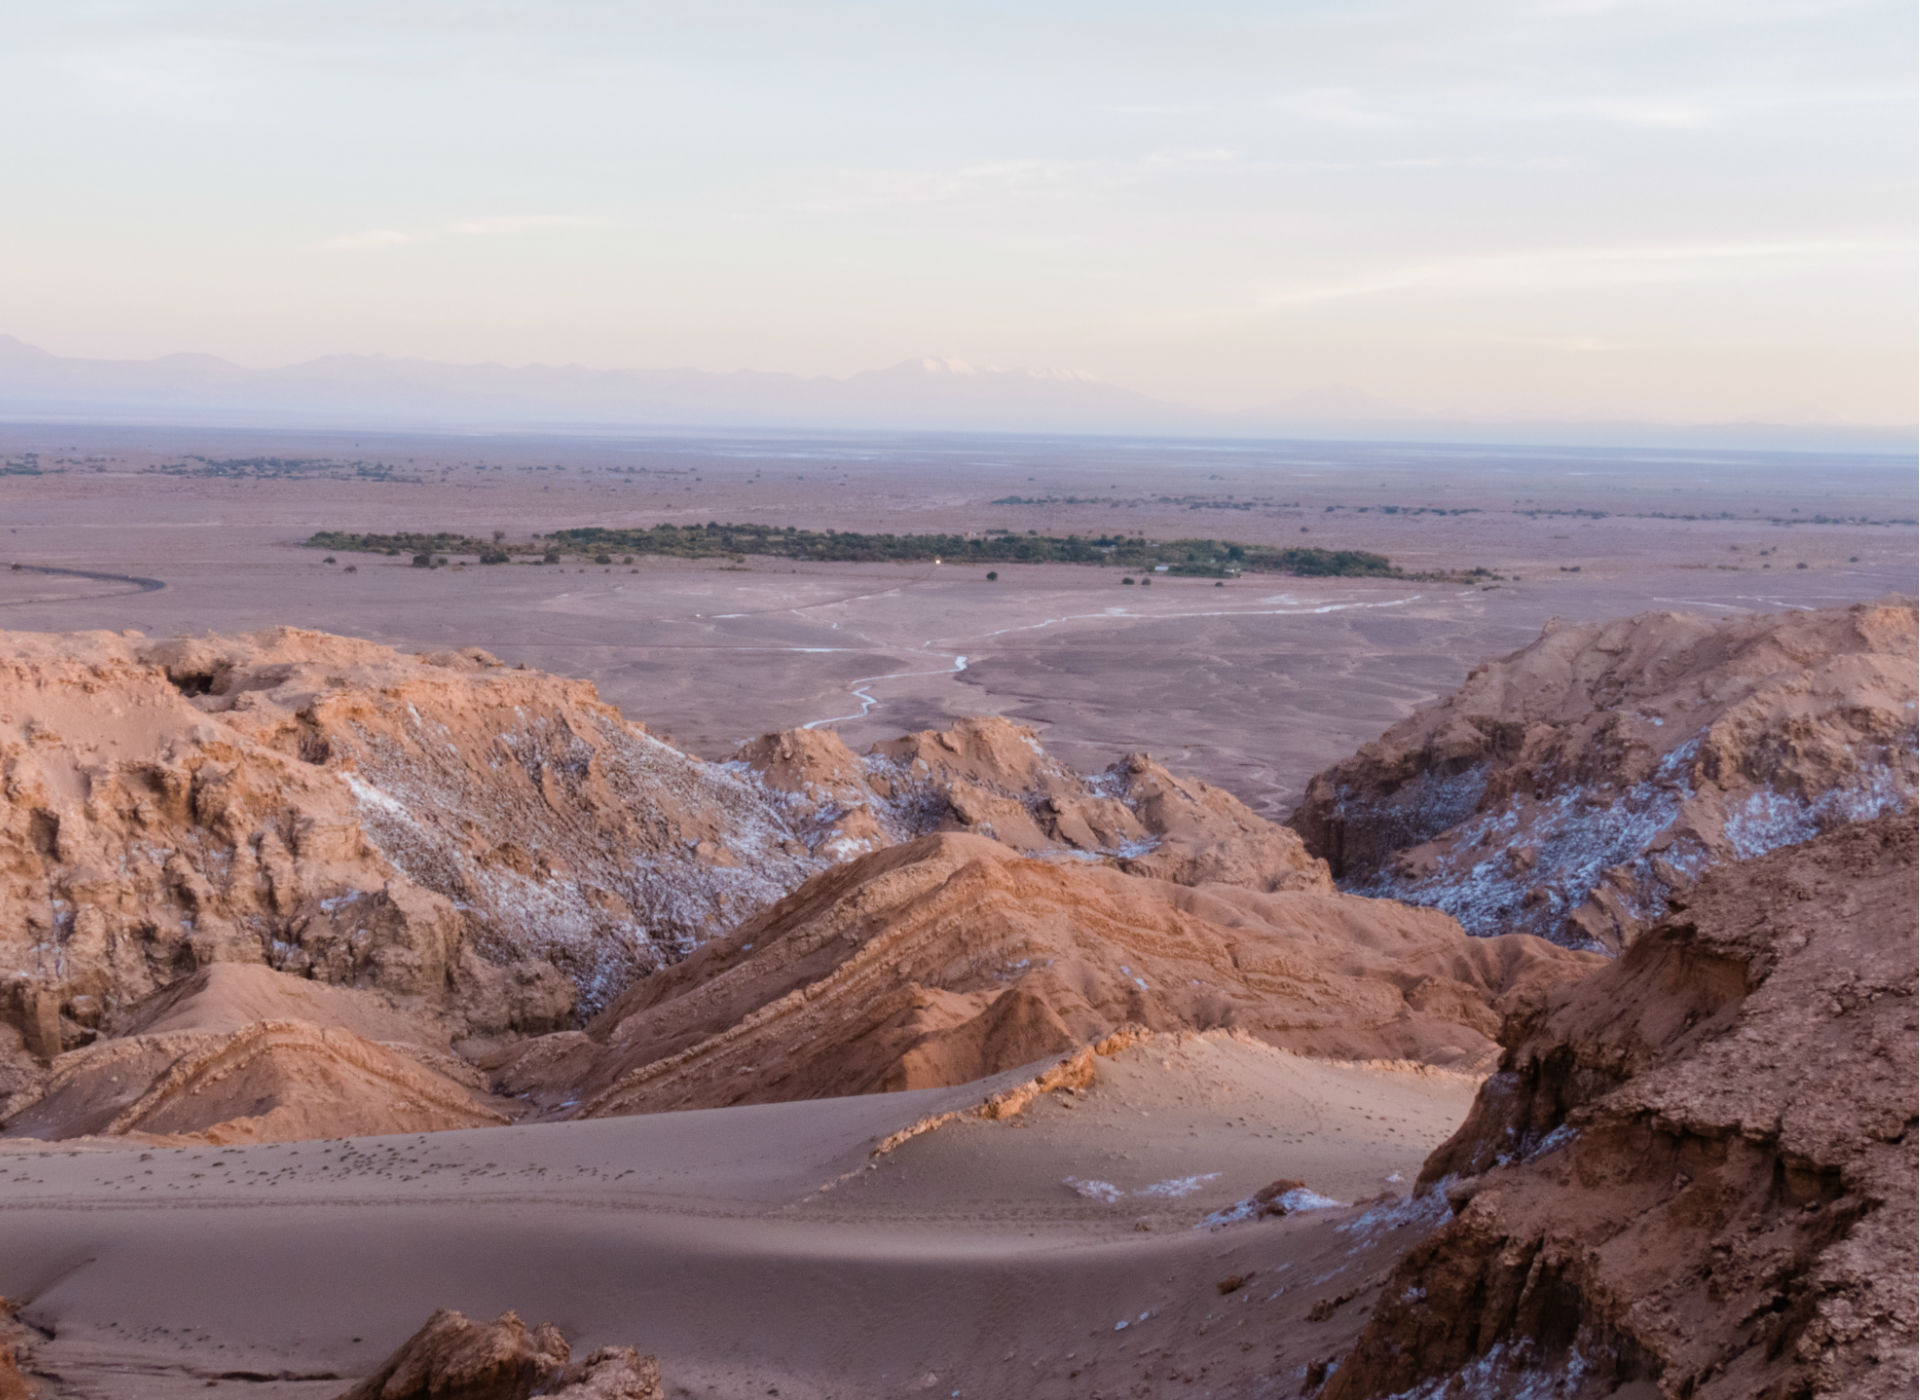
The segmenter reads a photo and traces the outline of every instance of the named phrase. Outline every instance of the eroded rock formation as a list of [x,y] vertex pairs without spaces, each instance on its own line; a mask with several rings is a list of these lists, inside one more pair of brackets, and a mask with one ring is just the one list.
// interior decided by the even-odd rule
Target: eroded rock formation
[[[805,731],[765,737],[727,763],[709,763],[657,741],[598,700],[591,686],[503,665],[479,650],[411,656],[372,643],[285,628],[239,637],[151,641],[132,634],[0,635],[0,965],[0,1111],[11,1133],[139,1132],[239,1140],[278,1133],[403,1131],[496,1121],[500,1108],[452,1046],[473,1057],[592,1018],[640,978],[739,925],[835,863],[937,830],[990,835],[1006,847],[1195,884],[1225,880],[1260,890],[1331,890],[1330,878],[1297,837],[1208,785],[1184,781],[1139,756],[1085,779],[1046,755],[1030,730],[991,718],[907,736],[857,758],[833,735]],[[243,967],[261,972],[253,1016],[197,1022],[186,1011],[232,1005],[233,979],[208,984],[206,973]],[[353,989],[365,1005],[342,1021],[344,1002],[285,1001],[294,985]],[[369,1035],[354,1019],[382,1007],[420,1031]]]
[[972,831],[1026,852],[1062,850],[1136,874],[1190,885],[1217,881],[1261,890],[1332,888],[1324,863],[1309,855],[1296,832],[1263,819],[1231,795],[1202,781],[1178,778],[1144,755],[1130,755],[1091,778],[1076,773],[1046,753],[1031,730],[999,717],[961,719],[950,730],[918,732],[876,745],[858,757],[834,733],[802,730],[764,736],[734,755],[773,789],[792,795],[802,820],[823,834],[815,844],[840,856],[860,854],[938,831]]
[[34,1384],[23,1369],[30,1359],[30,1340],[35,1335],[17,1319],[14,1302],[0,1296],[0,1400],[40,1400],[42,1393],[40,1387]]
[[190,972],[217,962],[252,962],[313,979],[419,998],[479,1032],[547,1029],[603,1004],[635,977],[773,899],[822,865],[759,784],[661,744],[596,700],[590,685],[507,668],[476,651],[417,658],[349,639],[283,628],[251,637],[155,643],[104,634],[0,637],[0,899],[13,914],[0,931],[10,1021],[43,1057],[115,1028],[117,1013]]
[[491,1097],[483,1075],[451,1051],[445,1025],[419,1009],[404,1015],[375,993],[332,987],[256,965],[214,963],[131,1009],[125,1033],[62,1054],[33,1093],[21,1095],[8,1116],[3,1135],[51,1139],[125,1133],[226,1144],[480,1127],[508,1123],[510,1105]]
[[1315,780],[1291,821],[1346,889],[1444,908],[1472,933],[1531,932],[1571,946],[1620,948],[1663,911],[1666,899],[1718,864],[1757,856],[1880,812],[1915,810],[1916,606],[1906,602],[1717,619],[1655,613],[1592,626],[1554,627],[1519,652],[1476,668],[1458,692],[1417,712]]
[[1509,1021],[1500,1071],[1483,1087],[1468,1123],[1427,1162],[1420,1189],[1444,1194],[1453,1218],[1402,1260],[1356,1349],[1322,1393],[1325,1400],[1402,1395],[1438,1400],[1498,1393],[1580,1398],[1632,1393],[1711,1400],[1814,1396],[1911,1397],[1916,1385],[1916,828],[1904,814],[1854,825],[1706,876],[1690,899],[1593,978],[1550,990]]
[[575,1099],[581,1115],[674,1109],[958,1084],[1059,1053],[1131,1023],[1154,1030],[1240,1028],[1283,1048],[1344,1058],[1413,1058],[1465,1067],[1490,1060],[1504,997],[1588,972],[1599,960],[1527,938],[1472,940],[1438,912],[1313,890],[1266,892],[1214,885],[1195,889],[1064,858],[1036,859],[976,835],[932,835],[863,857],[821,875],[738,930],[633,987],[585,1031],[528,1041],[498,1063],[502,1088],[556,1109]]

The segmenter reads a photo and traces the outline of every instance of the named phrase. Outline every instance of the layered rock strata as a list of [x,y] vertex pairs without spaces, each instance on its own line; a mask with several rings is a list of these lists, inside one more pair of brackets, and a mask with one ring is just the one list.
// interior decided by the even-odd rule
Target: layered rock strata
[[1191,888],[1074,861],[1035,859],[983,837],[955,834],[920,838],[829,870],[733,933],[634,987],[584,1030],[524,1042],[495,1063],[501,1086],[563,1116],[652,1111],[958,1084],[1060,1053],[1130,1024],[1154,1030],[1238,1028],[1286,1049],[1341,1058],[1411,1058],[1466,1068],[1490,1060],[1505,998],[1589,972],[1600,960],[1524,937],[1475,941],[1439,912],[1314,890],[1264,892],[1219,885]]
[[406,1015],[375,993],[330,987],[256,965],[215,963],[133,1007],[125,1033],[61,1054],[41,1081],[11,1105],[2,1136],[49,1139],[126,1134],[177,1141],[190,1139],[224,1144],[418,1132],[505,1124],[516,1106],[492,1097],[482,1074],[451,1051],[445,1026],[417,1009]]

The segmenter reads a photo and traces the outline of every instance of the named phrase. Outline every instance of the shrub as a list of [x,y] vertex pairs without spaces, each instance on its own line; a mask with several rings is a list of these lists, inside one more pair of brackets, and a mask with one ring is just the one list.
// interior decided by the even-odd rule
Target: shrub
[[990,582],[997,581],[998,577],[999,577],[997,571],[988,571],[986,575],[986,580]]

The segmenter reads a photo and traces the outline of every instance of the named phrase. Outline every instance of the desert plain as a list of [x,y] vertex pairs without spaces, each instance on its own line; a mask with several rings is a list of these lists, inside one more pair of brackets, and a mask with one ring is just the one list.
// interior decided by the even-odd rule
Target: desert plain
[[[167,587],[0,570],[0,617],[14,630],[137,629],[154,636],[297,625],[414,648],[482,646],[508,662],[590,680],[627,715],[693,752],[719,757],[756,734],[805,725],[832,725],[854,746],[972,714],[998,714],[1039,728],[1051,750],[1089,771],[1133,750],[1224,786],[1267,816],[1284,817],[1311,776],[1460,680],[1475,663],[1527,643],[1551,617],[1579,623],[1659,609],[1716,613],[1831,606],[1913,589],[1916,500],[1911,459],[1785,454],[961,437],[455,437],[19,425],[0,428],[0,459],[34,463],[45,475],[1,477],[0,562],[158,579]],[[1377,551],[1411,574],[1485,568],[1502,576],[1479,585],[1247,575],[1216,589],[1208,578],[1167,578],[1123,590],[1117,570],[1053,564],[975,568],[638,558],[633,565],[411,569],[407,558],[341,556],[332,567],[300,543],[317,530],[513,533],[715,520],[871,532],[1129,533]]]

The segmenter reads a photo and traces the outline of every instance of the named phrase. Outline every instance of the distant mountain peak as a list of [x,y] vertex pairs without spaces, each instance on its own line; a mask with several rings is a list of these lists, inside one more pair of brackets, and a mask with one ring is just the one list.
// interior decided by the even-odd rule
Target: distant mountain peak
[[971,377],[979,374],[980,370],[966,360],[955,357],[936,357],[929,356],[903,362],[903,367],[915,367],[927,374]]

